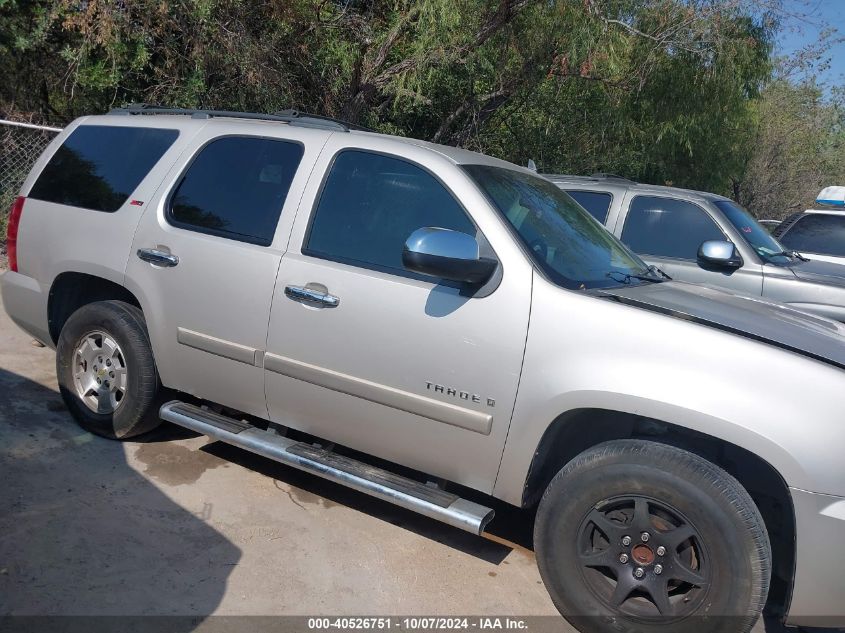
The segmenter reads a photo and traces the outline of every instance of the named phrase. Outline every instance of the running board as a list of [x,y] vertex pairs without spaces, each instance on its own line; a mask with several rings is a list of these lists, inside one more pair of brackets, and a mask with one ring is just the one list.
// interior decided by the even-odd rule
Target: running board
[[161,406],[160,417],[167,421],[273,460],[316,475],[475,534],[481,534],[494,515],[494,510],[445,491],[335,453],[315,445],[300,442],[256,428],[244,422],[184,402],[172,401]]

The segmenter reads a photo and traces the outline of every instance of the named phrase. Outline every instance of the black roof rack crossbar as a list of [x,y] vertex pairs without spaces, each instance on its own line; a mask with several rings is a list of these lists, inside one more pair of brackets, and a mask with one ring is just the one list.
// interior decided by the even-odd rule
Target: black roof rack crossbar
[[108,114],[113,115],[139,115],[150,114],[187,115],[193,118],[202,118],[223,117],[262,120],[282,122],[297,126],[347,132],[351,130],[372,131],[371,129],[320,115],[313,115],[293,110],[284,110],[272,114],[219,110],[182,108],[140,103],[135,103],[119,108],[112,109]]
[[306,119],[315,121],[341,125],[345,127],[349,130],[369,132],[377,132],[373,129],[365,126],[326,116],[309,113],[305,113],[292,109],[287,109],[273,113],[273,116],[286,117],[290,117],[296,120]]

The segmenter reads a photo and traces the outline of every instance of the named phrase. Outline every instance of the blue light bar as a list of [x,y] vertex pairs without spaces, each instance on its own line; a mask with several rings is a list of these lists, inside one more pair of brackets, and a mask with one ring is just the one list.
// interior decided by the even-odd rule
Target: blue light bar
[[845,207],[845,186],[830,186],[822,190],[816,199],[816,203],[822,205]]

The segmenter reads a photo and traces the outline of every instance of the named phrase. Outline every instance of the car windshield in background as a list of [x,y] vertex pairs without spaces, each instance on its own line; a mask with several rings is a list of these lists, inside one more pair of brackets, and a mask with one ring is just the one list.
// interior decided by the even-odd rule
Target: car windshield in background
[[718,199],[713,202],[723,213],[728,220],[740,233],[748,244],[763,258],[774,263],[786,263],[790,262],[790,257],[782,254],[787,250],[746,210],[732,201]]
[[567,194],[552,183],[538,176],[508,169],[483,165],[463,165],[466,171],[516,231],[536,262],[553,281],[567,288],[582,289],[597,288],[660,281],[661,277],[650,269],[641,259],[630,251]]

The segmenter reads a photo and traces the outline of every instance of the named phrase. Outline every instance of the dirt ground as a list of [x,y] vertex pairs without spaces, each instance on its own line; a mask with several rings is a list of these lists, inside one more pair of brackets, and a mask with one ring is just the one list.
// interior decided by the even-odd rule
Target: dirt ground
[[[240,450],[167,426],[145,441],[120,443],[95,437],[75,426],[56,391],[53,350],[33,346],[0,309],[0,615],[322,615],[327,614],[366,615],[552,615],[557,614],[540,580],[531,548],[531,514],[500,504],[488,538],[480,538]],[[777,631],[780,626],[760,624],[754,631]],[[574,631],[561,621],[559,631]]]

